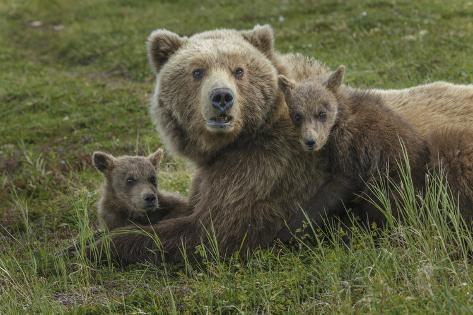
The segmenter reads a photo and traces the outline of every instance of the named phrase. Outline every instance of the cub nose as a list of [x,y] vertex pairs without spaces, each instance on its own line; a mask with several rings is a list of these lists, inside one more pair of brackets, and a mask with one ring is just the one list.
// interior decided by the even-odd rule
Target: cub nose
[[305,140],[305,145],[310,148],[313,148],[314,147],[316,143],[315,140],[311,139],[307,140]]
[[213,90],[210,94],[210,100],[213,107],[217,109],[222,113],[223,113],[232,107],[234,102],[234,97],[233,93],[230,89],[226,88],[218,88]]
[[154,194],[148,193],[143,196],[144,201],[148,204],[153,204],[155,203],[157,198],[156,197]]

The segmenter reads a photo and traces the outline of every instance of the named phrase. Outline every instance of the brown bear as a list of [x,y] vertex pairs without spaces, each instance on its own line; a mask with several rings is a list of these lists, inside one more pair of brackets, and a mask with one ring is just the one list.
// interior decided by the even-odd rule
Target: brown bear
[[[208,242],[207,233],[215,233],[212,237],[218,244],[218,255],[226,255],[238,250],[245,251],[270,246],[284,223],[300,206],[304,206],[328,178],[330,172],[322,154],[304,151],[298,143],[298,134],[291,121],[282,94],[278,88],[278,72],[298,81],[312,74],[322,74],[328,72],[320,63],[298,55],[278,55],[273,48],[273,32],[270,26],[258,26],[249,31],[215,30],[184,37],[166,30],[153,31],[148,40],[148,56],[157,79],[150,114],[156,124],[162,139],[171,150],[193,162],[197,169],[191,186],[188,204],[193,211],[191,215],[163,221],[144,230],[149,234],[132,232],[113,236],[114,257],[123,264],[147,261],[160,262],[162,257],[156,250],[162,248],[166,260],[182,260],[182,252],[193,253],[195,245]],[[155,233],[159,238],[160,247],[150,235]],[[473,109],[465,119],[473,120]],[[459,117],[447,117],[454,123]],[[411,105],[407,100],[400,108]],[[386,103],[396,109],[397,103]],[[449,114],[456,116],[453,108]]]
[[[297,134],[289,118],[283,97],[278,88],[277,79],[278,72],[270,57],[273,53],[273,37],[271,27],[258,27],[251,31],[222,30],[202,33],[186,38],[164,30],[155,31],[149,36],[148,47],[150,61],[157,74],[157,87],[150,112],[168,148],[194,162],[196,171],[191,187],[188,202],[193,211],[192,215],[163,221],[144,231],[158,234],[166,259],[180,261],[184,247],[191,255],[196,245],[208,242],[207,232],[215,233],[219,254],[226,255],[238,250],[244,251],[269,246],[286,220],[308,196],[314,195],[324,180],[326,167],[318,155],[305,152],[297,143]],[[149,260],[159,262],[162,255],[153,253],[158,247],[154,239],[143,233],[117,234],[112,238],[117,260],[124,264]]]
[[[93,164],[105,177],[105,181],[102,187],[101,197],[98,203],[98,216],[102,227],[110,230],[132,224],[139,224],[143,225],[156,223],[164,218],[169,218],[175,216],[180,216],[187,211],[187,205],[179,196],[158,191],[158,184],[156,173],[164,152],[160,149],[146,157],[142,156],[125,156],[115,157],[109,154],[101,152],[94,152],[92,158]],[[171,202],[173,206],[172,214],[168,206]],[[183,207],[175,207],[177,203],[182,203]]]
[[[315,152],[323,149],[330,166],[330,178],[318,191],[312,199],[312,203],[304,209],[306,214],[299,212],[291,218],[288,227],[293,232],[302,226],[306,215],[317,225],[321,224],[327,213],[343,215],[345,205],[350,204],[359,196],[363,196],[369,200],[375,200],[370,191],[370,185],[379,180],[380,174],[388,174],[391,183],[402,185],[398,165],[403,165],[403,160],[407,156],[414,185],[419,192],[425,188],[425,177],[430,169],[438,171],[441,166],[446,172],[454,197],[459,199],[462,214],[468,221],[473,211],[473,141],[472,132],[467,129],[450,129],[440,128],[431,132],[427,140],[412,126],[399,115],[385,105],[380,96],[368,90],[356,89],[343,85],[344,66],[340,66],[337,70],[327,76],[321,75],[299,82],[295,82],[282,75],[279,76],[279,85],[284,94],[291,118],[295,127],[299,130],[299,141],[305,150]],[[367,201],[354,206],[362,211],[358,214],[380,224],[384,223],[384,215],[374,206]],[[280,239],[288,239],[290,235],[288,229],[283,229],[279,234]],[[398,216],[395,202],[391,202],[393,214]]]
[[[395,112],[386,106],[380,97],[367,90],[354,89],[342,84],[345,66],[341,66],[328,76],[322,75],[296,83],[282,75],[279,78],[279,85],[284,94],[291,118],[299,133],[299,141],[305,150],[311,152],[321,151],[325,156],[330,166],[330,177],[312,198],[310,204],[304,209],[306,213],[299,212],[292,217],[288,225],[289,230],[294,231],[301,226],[306,214],[316,225],[320,225],[327,214],[342,214],[346,205],[351,204],[357,195],[369,198],[371,185],[379,178],[379,174],[388,174],[391,180],[396,183],[400,182],[398,164],[403,161],[404,153],[408,156],[411,168],[411,175],[418,190],[424,186],[424,180],[430,158],[428,145],[420,133]],[[374,207],[365,202],[362,216],[382,223],[383,215]],[[286,239],[290,236],[284,228],[278,236],[282,239]]]

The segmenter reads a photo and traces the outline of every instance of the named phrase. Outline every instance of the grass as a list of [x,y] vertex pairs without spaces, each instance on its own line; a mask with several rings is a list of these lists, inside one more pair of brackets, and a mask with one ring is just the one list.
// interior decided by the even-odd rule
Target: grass
[[[146,112],[154,79],[147,65],[144,42],[151,29],[164,27],[184,35],[218,27],[250,28],[255,24],[271,23],[275,28],[277,49],[284,52],[297,51],[317,58],[332,66],[347,64],[349,84],[363,87],[400,88],[436,80],[473,82],[473,1],[409,1],[405,0],[313,1],[141,1],[4,0],[0,5],[0,314],[44,313],[48,314],[167,313],[472,313],[472,267],[467,255],[472,249],[473,241],[456,213],[454,203],[440,180],[433,180],[421,206],[413,204],[411,191],[405,191],[405,207],[409,224],[402,225],[392,218],[390,227],[384,232],[353,229],[351,248],[347,250],[341,243],[338,229],[310,240],[300,240],[294,249],[281,246],[256,252],[244,264],[235,258],[224,262],[209,258],[197,265],[155,267],[143,264],[118,271],[114,266],[97,267],[81,259],[70,259],[59,254],[75,237],[84,242],[91,238],[96,224],[95,205],[100,176],[90,165],[90,154],[98,149],[115,153],[149,153],[161,144]],[[162,188],[186,194],[192,173],[184,162],[167,156],[161,170],[160,183]],[[380,234],[375,242],[372,233]]]

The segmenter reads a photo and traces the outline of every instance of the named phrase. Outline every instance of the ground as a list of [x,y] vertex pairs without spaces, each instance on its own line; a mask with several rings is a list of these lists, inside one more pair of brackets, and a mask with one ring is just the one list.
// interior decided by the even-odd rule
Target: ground
[[[219,27],[242,29],[265,23],[273,25],[276,36],[276,48],[283,52],[297,51],[322,60],[333,67],[343,63],[348,69],[347,83],[361,87],[400,88],[436,80],[470,83],[473,79],[473,1],[447,1],[370,0],[348,1],[180,1],[4,0],[0,7],[0,314],[45,313],[101,314],[106,313],[351,313],[467,313],[473,311],[473,271],[467,253],[473,244],[470,235],[434,214],[429,219],[414,217],[411,226],[393,225],[388,237],[373,240],[371,233],[356,230],[349,250],[336,241],[337,230],[327,237],[300,241],[294,249],[280,246],[254,253],[244,262],[237,258],[221,261],[208,256],[202,263],[159,267],[140,265],[121,270],[113,266],[96,266],[83,260],[64,257],[61,250],[74,239],[85,240],[96,226],[96,190],[102,178],[91,166],[90,155],[97,148],[117,154],[150,153],[161,144],[146,112],[154,79],[146,61],[145,40],[154,28],[166,28],[184,35]],[[185,162],[167,156],[161,167],[160,183],[162,188],[186,194],[192,172]]]

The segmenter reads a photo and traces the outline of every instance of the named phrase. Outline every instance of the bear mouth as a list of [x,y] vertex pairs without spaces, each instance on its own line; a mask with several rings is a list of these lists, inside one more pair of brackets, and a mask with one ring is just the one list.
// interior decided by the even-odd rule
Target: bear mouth
[[221,114],[217,116],[209,119],[208,118],[207,125],[212,128],[216,128],[223,129],[231,127],[232,123],[233,117],[225,114]]
[[158,207],[158,204],[157,203],[152,205],[147,205],[143,206],[143,210],[146,212],[153,211]]

